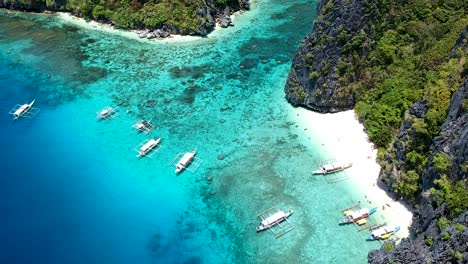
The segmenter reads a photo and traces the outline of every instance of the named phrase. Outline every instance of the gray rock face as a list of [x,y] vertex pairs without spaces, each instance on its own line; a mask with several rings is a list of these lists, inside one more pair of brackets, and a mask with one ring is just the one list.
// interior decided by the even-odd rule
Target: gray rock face
[[342,60],[343,47],[352,40],[347,38],[361,34],[362,39],[356,41],[357,49],[365,53],[369,46],[368,39],[370,35],[370,19],[373,13],[365,8],[363,0],[339,0],[331,1],[323,0],[318,3],[318,9],[321,17],[315,22],[312,33],[306,36],[295,57],[287,81],[285,88],[286,97],[290,103],[296,106],[302,106],[320,112],[336,112],[350,109],[354,106],[355,100],[352,93],[343,89],[344,85],[339,83],[338,64],[350,65],[351,56]]
[[[370,252],[368,258],[370,263],[388,263],[392,261],[396,263],[457,263],[456,259],[468,261],[468,211],[454,220],[451,225],[443,230],[437,230],[437,220],[446,213],[445,203],[435,209],[430,199],[423,198],[424,202],[415,212],[413,220],[412,230],[416,238],[412,240],[405,239],[395,248],[388,252],[384,249]],[[468,157],[468,115],[467,111],[468,93],[468,79],[465,78],[463,82],[452,97],[447,117],[445,123],[441,126],[439,134],[435,139],[431,149],[432,153],[425,171],[422,176],[423,184],[423,192],[434,186],[436,175],[432,159],[438,152],[444,152],[451,158],[452,166],[447,170],[447,175],[451,181],[468,180],[468,174],[461,168],[467,165]],[[411,135],[408,131],[410,117],[408,117],[401,128],[394,146],[397,162],[392,165],[390,170],[386,170],[387,175],[383,175],[390,178],[385,182],[392,184],[392,177],[398,177],[398,163],[404,162],[405,142]],[[409,112],[408,116],[422,117],[426,114],[427,108],[423,102],[417,102]],[[465,227],[454,225],[458,223]]]
[[240,8],[244,10],[250,10],[250,4],[249,0],[241,0],[239,2],[240,4]]
[[407,147],[416,135],[414,129],[412,128],[415,118],[424,118],[429,108],[428,102],[424,101],[418,101],[413,106],[405,115],[405,118],[402,125],[392,146],[386,154],[384,158],[382,169],[380,173],[379,178],[383,180],[391,191],[395,184],[395,179],[399,178],[401,173],[401,168],[406,161]]
[[221,17],[219,22],[221,27],[226,28],[226,27],[233,26],[233,24],[231,18],[228,16],[223,16]]
[[199,8],[200,12],[197,10],[197,15],[202,18],[202,22],[203,21],[200,25],[198,29],[198,34],[204,36],[205,36],[211,32],[214,28],[216,24],[215,19],[212,17],[215,16],[217,11],[216,10],[213,6],[207,6],[203,8]]
[[[447,214],[447,207],[445,203],[436,208],[430,197],[422,196],[422,204],[415,212],[413,219],[412,230],[415,236],[414,240],[404,239],[396,248],[387,252],[384,248],[369,253],[368,257],[369,263],[468,263],[468,211],[464,213],[452,221],[449,227],[439,230],[437,226],[438,219],[442,216]],[[450,159],[452,164],[445,173],[452,182],[468,179],[466,168],[468,161],[468,80],[465,76],[461,84],[452,97],[445,122],[440,128],[439,133],[434,139],[430,150],[431,154],[422,176],[422,191],[425,192],[434,186],[434,180],[438,178],[434,165],[433,158],[439,153],[444,152]],[[426,102],[417,102],[408,112],[398,134],[392,150],[397,161],[392,163],[392,158],[386,157],[381,176],[385,179],[387,184],[392,185],[399,172],[399,168],[405,159],[405,147],[414,135],[410,132],[413,118],[423,118],[429,109]],[[467,29],[462,32],[449,58],[457,57],[460,49],[466,51],[468,47],[467,38]]]
[[448,170],[447,175],[449,175],[453,181],[458,181],[467,177],[467,172],[459,168],[468,165],[468,114],[466,109],[468,100],[468,81],[466,78],[463,83],[452,98],[446,121],[442,126],[439,135],[434,140],[433,153],[431,156],[429,166],[427,172],[423,177],[423,182],[427,185],[436,179],[436,175],[432,160],[437,153],[443,152],[447,154],[452,162],[452,166]]
[[384,249],[370,252],[368,256],[369,263],[376,264],[401,263],[412,263],[416,264],[425,263],[467,263],[468,259],[468,212],[466,212],[453,220],[451,225],[445,228],[438,234],[430,233],[426,232],[421,234],[414,240],[405,239],[394,249],[389,250],[388,252]]

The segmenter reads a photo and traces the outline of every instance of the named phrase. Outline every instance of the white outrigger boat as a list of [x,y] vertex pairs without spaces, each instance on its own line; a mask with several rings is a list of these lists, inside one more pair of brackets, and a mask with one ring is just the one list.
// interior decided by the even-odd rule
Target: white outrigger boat
[[294,209],[286,212],[282,211],[278,211],[275,213],[262,220],[260,226],[256,227],[257,232],[263,231],[267,229],[269,229],[276,225],[278,225],[282,222],[286,220],[287,220],[288,217],[294,213]]
[[118,112],[115,109],[109,106],[104,108],[101,111],[97,112],[97,119],[101,120],[102,119],[106,119],[115,115]]
[[145,156],[151,151],[157,147],[161,140],[161,138],[156,138],[158,139],[151,139],[144,144],[139,148],[139,151],[137,148],[138,155],[135,157],[139,158]]
[[370,234],[372,235],[368,237],[368,240],[383,240],[387,239],[391,236],[396,232],[400,230],[400,226],[394,226],[388,225],[390,226],[384,226],[375,230]]
[[339,225],[341,225],[353,223],[357,223],[358,225],[362,225],[367,223],[367,220],[363,220],[363,219],[367,219],[369,216],[377,211],[377,207],[374,207],[370,209],[366,208],[363,208],[356,211],[349,210],[345,211],[344,210],[345,217],[339,223]]
[[149,122],[151,121],[143,120],[138,120],[132,127],[134,128],[140,132],[147,134],[152,131],[155,127],[154,125]]
[[321,168],[312,172],[314,174],[328,174],[337,172],[342,171],[352,166],[352,164],[351,162],[347,163],[336,162],[334,163],[326,164],[320,167]]
[[196,149],[193,150],[193,151],[185,153],[175,166],[176,167],[175,172],[175,173],[179,173],[183,170],[188,167],[193,160],[196,154]]
[[18,104],[8,113],[13,115],[13,120],[16,120],[20,118],[21,117],[26,117],[30,118],[36,115],[40,110],[41,109],[35,108],[33,106],[35,102],[35,99],[28,104],[24,104],[20,105]]

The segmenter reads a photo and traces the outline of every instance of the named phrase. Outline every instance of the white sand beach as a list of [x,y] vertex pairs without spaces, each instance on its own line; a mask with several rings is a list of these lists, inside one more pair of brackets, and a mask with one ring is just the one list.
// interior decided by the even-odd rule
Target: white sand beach
[[[137,30],[124,30],[118,29],[112,26],[112,25],[100,23],[92,20],[87,20],[74,16],[69,13],[61,12],[56,12],[57,16],[63,21],[67,23],[73,24],[87,29],[92,29],[114,34],[144,42],[153,43],[172,43],[176,43],[198,41],[211,38],[215,38],[220,36],[224,29],[217,23],[213,31],[209,33],[207,37],[196,36],[182,35],[171,35],[167,38],[159,39],[155,38],[153,39],[139,38]],[[235,23],[244,12],[243,11],[239,11],[234,13],[230,16],[233,23]]]
[[412,212],[401,202],[393,200],[384,190],[377,186],[377,182],[380,168],[376,161],[377,151],[369,141],[363,126],[357,119],[353,110],[331,114],[322,114],[307,110],[303,108],[295,108],[290,113],[291,119],[298,125],[297,129],[301,130],[302,136],[313,138],[322,144],[316,147],[323,148],[325,154],[323,158],[334,157],[339,161],[349,161],[353,163],[353,166],[347,170],[347,174],[350,178],[350,183],[359,195],[361,203],[374,207],[378,207],[377,213],[373,215],[378,223],[384,223],[398,225],[402,228],[396,235],[400,238],[408,237],[409,233],[409,227],[412,221]]
[[171,35],[170,37],[162,39],[153,39],[139,38],[136,30],[130,30],[130,31],[118,29],[108,24],[105,24],[90,20],[90,21],[71,15],[70,13],[58,12],[57,16],[65,22],[73,24],[84,28],[97,30],[110,33],[120,35],[129,38],[144,42],[149,42],[149,43],[157,41],[158,42],[182,42],[195,41],[203,38],[198,36],[193,36]]

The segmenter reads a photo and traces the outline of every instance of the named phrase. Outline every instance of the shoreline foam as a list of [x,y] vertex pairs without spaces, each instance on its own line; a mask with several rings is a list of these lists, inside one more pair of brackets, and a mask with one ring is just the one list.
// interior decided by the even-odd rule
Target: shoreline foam
[[378,177],[380,170],[380,165],[376,162],[377,154],[377,150],[369,140],[363,126],[355,117],[355,112],[352,110],[331,114],[324,114],[318,113],[302,108],[294,108],[290,113],[290,117],[294,120],[301,132],[304,136],[315,139],[321,143],[320,152],[325,153],[341,161],[349,161],[353,162],[353,166],[346,170],[350,180],[350,185],[356,192],[363,206],[376,207],[378,208],[375,218],[376,222],[381,223],[400,225],[401,229],[396,235],[400,238],[404,238],[409,236],[409,227],[411,224],[413,215],[411,209],[401,201],[396,201],[389,196],[384,189],[380,188],[378,182]]

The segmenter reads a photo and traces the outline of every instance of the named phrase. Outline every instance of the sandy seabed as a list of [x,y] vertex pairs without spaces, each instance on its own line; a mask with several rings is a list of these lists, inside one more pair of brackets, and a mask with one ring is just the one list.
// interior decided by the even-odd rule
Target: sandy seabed
[[395,234],[400,238],[408,237],[413,214],[410,208],[401,201],[396,201],[389,196],[386,191],[378,186],[378,177],[381,169],[376,160],[377,156],[377,150],[369,140],[363,126],[357,119],[353,110],[330,114],[324,114],[318,113],[302,108],[295,108],[290,113],[291,119],[296,122],[305,135],[318,141],[329,156],[336,158],[337,161],[348,161],[353,163],[353,166],[346,171],[350,179],[350,184],[361,197],[360,201],[363,206],[374,207],[378,207],[378,213],[374,214],[375,220],[379,223],[385,223],[391,225],[399,225],[402,229]]

